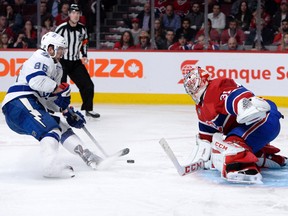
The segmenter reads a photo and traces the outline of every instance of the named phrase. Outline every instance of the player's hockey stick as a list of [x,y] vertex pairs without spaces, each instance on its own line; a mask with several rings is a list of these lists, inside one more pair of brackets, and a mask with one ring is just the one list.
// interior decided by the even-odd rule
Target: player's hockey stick
[[[118,157],[126,155],[130,152],[129,148],[126,148],[121,150],[117,152],[112,155],[108,155],[106,152],[98,142],[92,135],[89,131],[85,126],[84,124],[82,128],[87,135],[97,147],[106,158],[113,156],[114,158],[114,156],[118,156]],[[80,118],[78,117],[80,116],[76,115],[69,107],[67,108],[69,113],[77,120]]]
[[184,166],[180,165],[175,155],[169,145],[167,141],[163,138],[159,141],[159,143],[162,147],[170,159],[173,163],[179,175],[183,176],[197,171],[197,170],[204,169],[204,163],[203,159],[199,159],[198,161],[190,163],[190,164]]
[[97,141],[88,130],[85,126],[85,124],[82,128],[87,135],[98,148],[102,153],[105,157],[108,157],[108,155]]
[[84,131],[92,141],[98,148],[106,158],[109,157],[114,156],[112,157],[116,156],[120,157],[126,155],[130,152],[129,148],[125,148],[111,155],[108,155],[101,146],[84,125],[82,128]]

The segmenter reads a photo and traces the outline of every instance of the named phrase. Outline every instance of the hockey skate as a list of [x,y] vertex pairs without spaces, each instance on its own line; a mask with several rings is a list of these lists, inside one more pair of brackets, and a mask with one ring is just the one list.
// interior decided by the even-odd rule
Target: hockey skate
[[74,171],[72,167],[68,165],[52,165],[50,166],[45,166],[42,171],[43,172],[43,176],[47,178],[71,178],[75,177]]
[[95,112],[96,111],[86,111],[85,113],[86,117],[99,118],[100,116],[100,114]]
[[87,165],[94,169],[98,168],[97,167],[103,159],[100,157],[94,154],[88,149],[83,149],[81,145],[79,145],[75,147],[74,152],[78,154]]
[[227,164],[226,169],[223,173],[222,177],[226,179],[227,181],[236,183],[261,184],[262,182],[262,176],[256,164],[252,163],[248,164],[239,163],[235,163],[233,164]]
[[262,168],[266,168],[277,169],[286,166],[288,161],[287,157],[279,155],[276,155],[276,153],[280,152],[280,149],[277,148],[269,144],[268,144],[255,154],[257,156],[258,160],[257,165]]

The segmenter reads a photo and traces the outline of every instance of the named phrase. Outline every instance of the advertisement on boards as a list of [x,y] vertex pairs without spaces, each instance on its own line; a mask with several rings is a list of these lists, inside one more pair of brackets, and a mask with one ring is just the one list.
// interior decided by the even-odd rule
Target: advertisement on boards
[[[288,74],[287,55],[275,53],[256,53],[252,52],[248,53],[208,52],[97,52],[89,51],[88,56],[89,60],[86,66],[95,85],[95,92],[110,93],[133,93],[156,94],[185,94],[183,86],[183,77],[181,73],[196,65],[201,66],[211,73],[212,77],[227,77],[235,79],[238,83],[243,85],[252,90],[258,95],[273,96],[285,96],[288,91]],[[18,74],[24,61],[32,55],[33,51],[6,51],[0,58],[0,92],[5,92],[9,87],[15,81]],[[72,91],[79,91],[71,81],[72,87]]]

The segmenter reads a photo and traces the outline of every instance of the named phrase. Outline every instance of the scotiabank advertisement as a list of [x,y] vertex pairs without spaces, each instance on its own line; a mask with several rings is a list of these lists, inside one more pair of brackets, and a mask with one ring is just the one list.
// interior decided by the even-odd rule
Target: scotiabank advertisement
[[[267,96],[287,96],[288,88],[288,66],[287,61],[288,53],[261,53],[247,52],[243,53],[213,52],[110,52],[90,51],[88,54],[89,61],[86,66],[95,85],[95,92],[108,93],[126,93],[169,94],[185,94],[182,83],[182,71],[189,70],[192,66],[197,65],[202,67],[209,71],[213,77],[227,77],[235,79],[238,83],[243,85],[255,92],[256,95]],[[23,62],[32,55],[33,51],[9,51],[7,52],[1,52],[0,61],[0,92],[5,92],[15,80]],[[72,91],[79,92],[76,87],[71,81],[72,87]]]

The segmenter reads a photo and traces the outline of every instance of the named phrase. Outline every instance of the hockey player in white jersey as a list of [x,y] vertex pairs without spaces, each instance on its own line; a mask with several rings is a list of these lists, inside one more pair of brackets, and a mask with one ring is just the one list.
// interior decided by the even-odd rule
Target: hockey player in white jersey
[[[40,142],[41,156],[43,167],[43,176],[55,178],[65,178],[74,177],[73,167],[67,165],[56,163],[56,156],[60,143],[70,152],[80,156],[87,165],[95,168],[102,159],[89,150],[84,148],[78,136],[73,131],[70,126],[77,128],[82,128],[86,122],[83,115],[78,111],[74,111],[73,107],[68,108],[70,101],[70,86],[66,83],[60,83],[63,71],[59,60],[63,55],[67,46],[65,39],[60,35],[51,31],[41,38],[41,48],[34,52],[32,56],[24,63],[15,83],[9,89],[2,103],[2,109],[8,126],[14,131],[19,134],[31,135]],[[62,112],[69,125],[61,121],[61,118],[52,114],[56,112]]]

